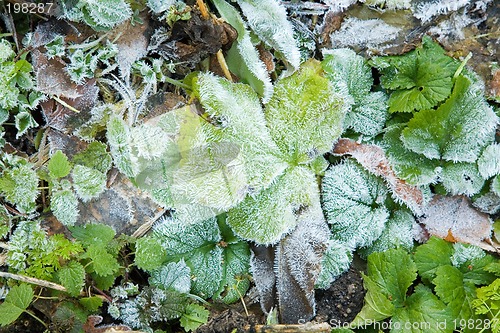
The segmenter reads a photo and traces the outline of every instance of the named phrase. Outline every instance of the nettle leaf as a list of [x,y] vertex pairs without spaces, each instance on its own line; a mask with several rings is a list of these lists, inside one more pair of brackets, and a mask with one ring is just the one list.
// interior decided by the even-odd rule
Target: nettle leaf
[[32,288],[26,284],[20,284],[11,288],[4,301],[0,306],[0,312],[3,316],[0,316],[0,325],[4,326],[8,325],[16,320],[28,307],[33,299],[34,295]]
[[244,242],[239,242],[226,247],[223,253],[223,263],[231,263],[231,265],[223,265],[222,278],[217,294],[221,295],[223,301],[228,304],[233,303],[245,295],[250,286],[250,281],[247,276],[250,266],[249,262],[250,254],[248,243]]
[[95,244],[89,246],[86,250],[85,257],[91,260],[91,271],[98,275],[102,277],[109,276],[113,276],[113,274],[117,272],[120,267],[116,258],[112,254],[108,252],[104,246]]
[[[435,296],[430,289],[421,284],[415,286],[415,291],[406,301],[405,307],[397,308],[391,320],[393,328],[390,332],[413,332],[417,333],[421,332],[430,333],[434,333],[438,332],[449,333],[453,332],[453,321],[457,317],[453,317],[450,308]],[[407,323],[412,323],[411,328],[407,329]]]
[[37,126],[38,126],[38,124],[34,119],[30,113],[26,111],[22,111],[15,115],[14,119],[15,121],[15,126],[18,131],[16,135],[16,138],[18,138],[25,134],[28,130]]
[[299,68],[300,63],[300,52],[296,44],[292,25],[287,19],[287,14],[284,7],[274,0],[237,0],[238,3],[243,13],[247,19],[249,25],[255,34],[264,42],[275,49],[294,70]]
[[182,315],[180,319],[180,324],[187,332],[196,330],[200,326],[208,321],[208,317],[210,312],[202,306],[197,304],[192,303],[187,305],[185,311]]
[[180,293],[189,293],[191,288],[191,271],[182,258],[179,262],[171,262],[159,268],[152,271],[149,280],[149,285],[157,287],[166,290],[171,290],[176,291]]
[[369,173],[356,163],[351,160],[347,160],[342,163],[334,166],[325,172],[322,184],[322,201],[327,220],[331,225],[334,238],[353,247],[369,246],[381,235],[390,214],[384,205],[387,195],[387,188],[381,179]]
[[7,39],[3,39],[1,40],[0,41],[0,62],[4,62],[14,57],[15,56],[15,52],[13,50],[11,45],[8,41]]
[[83,266],[78,262],[74,261],[70,261],[60,268],[57,273],[57,276],[60,282],[67,290],[70,295],[75,297],[79,295],[84,285],[85,275],[85,270]]
[[134,177],[138,172],[136,163],[132,160],[130,148],[129,144],[130,130],[129,126],[117,115],[111,115],[107,125],[107,130],[106,135],[114,163],[119,170],[128,177]]
[[419,185],[425,185],[437,182],[438,176],[441,171],[440,161],[436,160],[431,160],[406,148],[405,147],[400,139],[401,133],[405,127],[405,124],[396,124],[386,128],[382,143],[390,162],[392,168],[398,176],[412,184]]
[[98,170],[104,174],[111,169],[112,163],[112,159],[111,155],[107,151],[107,145],[98,141],[94,141],[89,144],[87,148],[73,156],[73,163],[82,165],[91,168]]
[[453,251],[453,245],[444,240],[436,237],[431,237],[426,243],[417,247],[414,256],[414,260],[417,266],[419,275],[423,278],[429,280],[433,280],[436,276],[436,272],[439,267],[451,264],[451,258]]
[[58,149],[51,157],[48,164],[48,168],[50,176],[54,178],[61,178],[67,176],[71,170],[71,165],[68,161],[67,156]]
[[301,206],[306,206],[318,199],[316,177],[311,171],[303,167],[295,167],[288,170],[282,175],[276,179],[275,183],[268,188],[253,196],[249,195],[237,206],[228,212],[228,218],[227,222],[235,233],[240,237],[257,242],[259,244],[272,244],[277,242],[287,233],[294,229],[297,224],[296,209]]
[[238,31],[238,36],[237,40],[228,52],[226,58],[227,63],[230,71],[240,78],[241,82],[249,84],[263,99],[263,102],[267,102],[270,98],[273,91],[273,87],[269,75],[265,66],[260,58],[257,50],[253,45],[250,34],[245,23],[239,13],[234,7],[223,0],[212,0],[222,18]]
[[360,254],[365,258],[370,254],[374,252],[383,252],[393,248],[401,248],[407,251],[411,250],[413,246],[413,227],[415,223],[415,220],[411,212],[404,210],[397,210],[392,212],[391,217],[386,221],[386,226],[381,235],[378,239],[374,241],[372,245],[365,249],[361,249]]
[[482,177],[486,179],[500,173],[500,144],[494,143],[485,148],[477,162],[479,171]]
[[39,194],[38,185],[39,180],[36,173],[32,168],[32,165],[26,162],[21,162],[16,165],[4,170],[0,178],[0,191],[7,201],[16,205],[16,208],[22,212],[28,213],[34,211],[36,207],[36,200]]
[[390,112],[411,112],[415,110],[425,110],[430,109],[448,97],[451,91],[452,85],[452,78],[459,65],[457,61],[449,57],[444,55],[444,50],[428,36],[424,36],[422,46],[413,51],[401,56],[377,57],[372,60],[373,65],[380,71],[382,75],[380,79],[381,84],[385,89],[394,90],[391,94],[388,103]]
[[84,202],[88,201],[99,196],[105,189],[106,183],[106,175],[98,170],[84,166],[80,165],[75,165],[72,172],[73,185],[77,195]]
[[216,218],[212,218],[196,224],[186,224],[178,220],[170,219],[165,220],[154,228],[154,234],[167,251],[169,262],[175,262],[182,259],[191,270],[192,288],[193,292],[205,298],[220,297],[220,293],[226,288],[226,283],[230,289],[233,281],[237,280],[238,276],[246,274],[247,270],[239,271],[239,268],[244,269],[241,262],[249,260],[248,250],[242,252],[240,248],[242,246],[238,240],[228,243],[222,239]]
[[440,177],[443,185],[449,193],[453,195],[462,194],[469,196],[471,196],[479,192],[482,188],[485,181],[478,171],[478,166],[474,163],[458,163],[448,162],[443,167]]
[[149,271],[153,270],[161,266],[166,259],[167,254],[165,250],[158,240],[154,238],[150,237],[142,237],[136,241],[135,246],[135,257],[134,261],[138,268],[143,269]]
[[477,86],[472,84],[471,80],[463,76],[459,76],[456,80],[454,89],[449,99],[436,110],[424,110],[415,114],[401,134],[401,138],[406,148],[432,159],[443,159],[455,162],[475,162],[478,157],[482,148],[493,140],[498,119]]
[[79,299],[79,303],[84,307],[84,309],[92,313],[96,313],[103,304],[103,299],[97,296],[93,296],[91,297],[83,297]]
[[85,6],[83,11],[83,15],[85,22],[97,30],[108,29],[117,25],[128,19],[133,14],[129,4],[124,0],[85,0]]
[[323,71],[319,62],[314,60],[310,60],[302,65],[299,71],[286,78],[279,80],[275,87],[274,93],[265,110],[266,119],[273,138],[283,153],[290,157],[290,164],[305,162],[325,153],[331,149],[333,144],[338,138],[342,132],[342,123],[348,107],[345,97],[335,92],[331,83],[322,75]]
[[82,243],[86,247],[93,245],[105,246],[112,242],[116,234],[114,230],[109,226],[102,224],[84,224],[86,225],[71,227],[70,229],[72,236]]
[[74,225],[77,221],[79,214],[78,204],[78,200],[72,190],[58,190],[53,192],[51,196],[50,207],[51,211],[58,220],[65,225],[70,226]]

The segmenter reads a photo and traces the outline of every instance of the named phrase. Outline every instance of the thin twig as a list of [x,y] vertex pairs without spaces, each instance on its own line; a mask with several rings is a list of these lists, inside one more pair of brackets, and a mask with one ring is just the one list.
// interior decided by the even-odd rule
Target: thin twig
[[132,237],[137,238],[139,238],[145,235],[151,228],[154,222],[158,220],[159,218],[165,214],[166,210],[167,209],[163,209],[159,212],[152,218],[147,222],[141,225],[132,235]]
[[208,19],[210,16],[207,8],[203,0],[197,0],[197,4],[200,10],[201,14],[201,15],[204,19]]
[[58,97],[54,95],[50,97],[60,104],[72,111],[76,113],[80,113],[80,111],[67,103],[66,102],[62,100]]
[[224,74],[229,81],[232,82],[232,77],[226,62],[224,56],[222,52],[222,50],[219,50],[216,55],[220,66]]
[[65,292],[67,292],[67,290],[64,286],[51,282],[39,279],[11,273],[5,272],[0,272],[0,277],[17,280],[19,281],[37,285],[48,288]]

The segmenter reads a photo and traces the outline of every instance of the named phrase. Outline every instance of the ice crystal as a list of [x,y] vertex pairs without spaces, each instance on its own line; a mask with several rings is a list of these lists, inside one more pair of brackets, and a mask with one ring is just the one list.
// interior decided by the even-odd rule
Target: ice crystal
[[473,163],[456,163],[448,162],[443,168],[440,177],[443,185],[451,195],[464,194],[468,196],[471,196],[477,193],[483,188],[484,180],[478,171],[477,165]]
[[448,13],[456,11],[461,8],[469,4],[471,0],[443,0],[421,1],[421,0],[415,2],[413,10],[414,16],[422,21],[422,23],[426,23],[432,20],[435,16],[448,14]]
[[371,6],[375,6],[390,10],[409,9],[411,6],[411,0],[361,0],[362,3],[363,1],[366,5]]
[[336,278],[349,269],[353,256],[353,249],[344,243],[333,239],[331,239],[327,249],[323,255],[320,273],[316,282],[316,288],[327,289]]
[[482,177],[486,179],[491,177],[497,174],[500,174],[500,144],[494,143],[485,148],[477,162],[479,171]]

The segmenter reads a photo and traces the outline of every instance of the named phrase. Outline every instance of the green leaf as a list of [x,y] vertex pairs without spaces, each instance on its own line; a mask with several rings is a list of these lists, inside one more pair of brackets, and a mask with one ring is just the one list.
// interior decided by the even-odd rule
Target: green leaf
[[408,253],[400,249],[392,249],[385,252],[377,253],[372,253],[368,258],[367,276],[379,287],[381,292],[388,296],[395,307],[400,307],[404,305],[406,298],[406,294],[409,287],[417,277],[417,267]]
[[451,195],[463,194],[470,196],[479,193],[483,186],[485,181],[479,172],[476,163],[459,163],[447,162],[443,167],[441,175],[442,183],[445,188]]
[[450,310],[453,317],[468,320],[472,318],[475,319],[476,317],[473,312],[471,305],[472,300],[475,299],[475,291],[476,289],[473,283],[464,281],[464,277],[458,268],[448,265],[444,265],[437,268],[436,272],[436,276],[432,282],[435,286],[436,295],[446,304]]
[[292,24],[288,21],[287,16],[286,9],[276,1],[260,0],[237,0],[238,3],[243,13],[246,17],[249,25],[255,34],[264,42],[276,50],[278,54],[282,57],[286,64],[289,64],[294,70],[298,68],[300,64],[300,53],[293,35],[293,29]]
[[479,171],[482,177],[486,179],[500,173],[500,144],[494,143],[485,148],[477,162]]
[[130,129],[120,116],[112,115],[107,124],[107,130],[106,135],[113,160],[117,168],[128,177],[133,177],[137,174],[138,170],[137,171],[138,166],[132,161],[129,141],[130,135]]
[[273,138],[283,153],[290,159],[289,163],[293,165],[310,161],[316,157],[329,151],[334,143],[339,137],[343,130],[342,125],[344,118],[349,106],[344,96],[336,92],[328,79],[323,76],[323,71],[319,62],[315,60],[311,60],[301,65],[300,70],[288,77],[279,80],[275,86],[274,93],[265,110],[265,116]]
[[364,300],[364,305],[351,324],[355,327],[365,326],[367,323],[371,323],[374,321],[380,321],[390,317],[395,313],[395,307],[390,298],[383,290],[384,289],[380,286],[369,277],[363,274],[363,281],[364,287],[367,291]]
[[159,268],[152,271],[149,280],[149,285],[156,287],[166,290],[171,290],[175,291],[179,293],[189,293],[191,288],[191,271],[182,258],[179,262],[171,262]]
[[0,178],[0,191],[7,201],[16,205],[16,208],[22,212],[27,213],[34,211],[36,207],[36,200],[39,194],[38,185],[38,178],[36,172],[32,169],[32,165],[24,162],[12,167],[4,170]]
[[493,180],[491,183],[491,188],[492,192],[496,194],[498,196],[500,196],[500,175],[497,175]]
[[432,108],[449,96],[453,84],[452,77],[458,67],[458,62],[451,58],[444,55],[444,50],[436,43],[434,43],[430,37],[424,36],[422,46],[413,51],[401,56],[377,57],[373,59],[374,66],[378,68],[382,75],[380,80],[383,87],[391,90],[395,90],[391,95],[388,102],[390,112],[411,112],[415,110],[424,110]]
[[103,305],[103,299],[99,297],[95,296],[91,297],[84,297],[79,299],[79,303],[87,310],[92,313],[98,312],[99,308]]
[[58,150],[51,157],[49,161],[48,166],[49,173],[52,178],[61,178],[67,176],[71,170],[71,165],[68,161],[68,159],[62,151]]
[[26,284],[21,284],[11,288],[4,301],[0,306],[0,313],[2,314],[0,317],[0,325],[5,326],[15,321],[28,307],[33,299],[34,295],[32,288]]
[[59,221],[65,225],[70,226],[74,225],[76,222],[79,214],[78,205],[78,201],[73,191],[69,190],[57,190],[52,193],[50,204],[50,208],[54,215]]
[[322,193],[323,207],[328,221],[332,226],[333,237],[343,243],[349,244],[354,248],[360,246],[369,246],[381,235],[390,214],[384,205],[387,195],[387,188],[381,179],[369,173],[352,160],[346,160],[345,162],[334,166],[325,172],[322,184]]
[[203,307],[197,304],[192,303],[187,305],[185,311],[182,315],[180,319],[180,324],[187,332],[196,330],[200,326],[208,321],[208,317],[210,312]]
[[70,295],[75,297],[79,295],[84,285],[85,275],[85,269],[79,262],[71,261],[66,264],[58,271],[57,275],[60,282],[67,290]]
[[222,18],[238,31],[238,36],[237,40],[228,52],[226,58],[227,63],[230,71],[240,78],[241,82],[249,84],[257,93],[258,95],[262,97],[264,102],[268,101],[272,94],[273,88],[271,81],[264,64],[260,58],[258,52],[252,43],[249,31],[247,29],[245,24],[238,11],[224,0],[212,0]]
[[72,236],[82,243],[84,246],[88,247],[92,245],[106,246],[113,240],[116,234],[112,227],[104,224],[84,224],[86,225],[71,227],[70,229]]
[[16,139],[20,137],[24,134],[31,128],[38,126],[38,124],[34,119],[30,113],[25,111],[24,111],[17,113],[14,118],[15,122],[15,126],[18,131],[16,135]]
[[406,301],[405,307],[397,308],[391,322],[393,328],[390,332],[431,333],[452,333],[454,328],[453,321],[455,318],[445,304],[441,301],[427,288],[420,284],[415,289],[415,291]]
[[8,41],[7,39],[1,39],[0,42],[0,63],[4,62],[15,56],[15,52],[13,50],[11,45]]
[[161,266],[164,261],[166,260],[167,254],[165,250],[160,243],[156,238],[148,237],[142,237],[136,241],[135,245],[136,249],[135,256],[135,263],[139,269],[140,268],[149,271],[153,270]]
[[98,170],[90,168],[80,165],[75,165],[72,172],[73,185],[77,195],[85,202],[97,197],[105,190],[106,182],[106,175]]
[[118,263],[116,258],[111,254],[107,252],[105,248],[101,245],[97,245],[93,244],[88,247],[84,256],[90,259],[92,263],[91,267],[91,271],[95,273],[100,276],[107,276],[112,275],[117,272],[120,267]]
[[449,99],[436,110],[424,110],[417,113],[402,132],[401,138],[406,148],[432,159],[443,159],[455,162],[475,162],[478,157],[482,147],[493,141],[496,126],[498,119],[492,109],[487,103],[479,87],[472,84],[471,80],[463,76],[459,76],[456,80],[454,89]]
[[437,182],[438,172],[440,165],[439,161],[429,159],[406,148],[405,147],[400,139],[401,133],[405,127],[405,124],[397,124],[387,127],[385,130],[383,145],[391,165],[397,176],[407,181],[412,184],[419,185],[424,185]]
[[315,288],[328,289],[331,284],[336,278],[349,269],[353,258],[352,249],[349,247],[333,239],[331,239],[327,248],[323,255],[321,263],[321,270],[315,284]]
[[249,270],[250,250],[247,242],[237,242],[227,245],[224,249],[222,258],[223,262],[222,271],[222,278],[216,295],[221,298],[227,304],[233,303],[245,295],[250,285],[250,282],[248,278]]
[[122,0],[87,0],[85,6],[91,19],[91,20],[88,19],[85,21],[95,28],[96,27],[100,27],[111,28],[124,21],[128,19],[132,15],[132,11],[129,5],[126,1]]
[[414,256],[414,260],[417,266],[419,274],[423,279],[433,280],[436,276],[436,271],[440,266],[449,265],[451,264],[451,257],[453,249],[452,245],[442,239],[435,237],[431,237],[426,243],[417,247]]
[[112,164],[112,160],[111,155],[107,151],[107,145],[98,141],[92,141],[86,149],[76,154],[72,159],[73,163],[82,165],[87,167],[96,169],[104,174],[111,168]]

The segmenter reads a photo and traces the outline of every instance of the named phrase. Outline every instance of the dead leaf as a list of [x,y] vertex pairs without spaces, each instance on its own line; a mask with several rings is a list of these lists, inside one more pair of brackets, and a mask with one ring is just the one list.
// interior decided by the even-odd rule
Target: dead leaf
[[129,327],[124,325],[103,325],[96,327],[96,325],[100,324],[103,320],[102,316],[96,315],[91,315],[87,317],[87,322],[83,325],[83,329],[85,333],[110,333],[115,332],[113,333],[124,332],[130,332],[133,330]]
[[473,208],[469,199],[464,196],[447,196],[435,195],[431,202],[427,205],[424,211],[424,215],[417,220],[422,224],[429,235],[436,236],[452,242],[458,242],[470,244],[478,246],[485,250],[496,252],[500,249],[500,244],[495,243],[491,240],[492,228],[492,221],[487,214],[480,212]]
[[340,138],[334,147],[332,152],[337,155],[349,155],[354,158],[369,172],[384,179],[396,199],[404,203],[414,212],[418,214],[420,213],[424,204],[424,197],[422,192],[418,187],[409,184],[397,177],[395,173],[392,169],[383,149],[376,145],[360,144],[353,140]]

